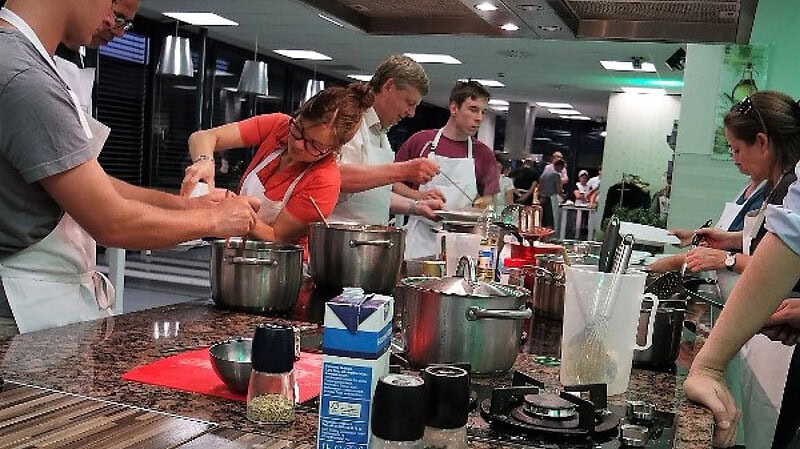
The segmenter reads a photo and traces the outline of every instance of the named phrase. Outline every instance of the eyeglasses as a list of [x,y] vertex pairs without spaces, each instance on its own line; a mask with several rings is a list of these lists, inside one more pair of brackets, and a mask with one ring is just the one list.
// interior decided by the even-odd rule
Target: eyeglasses
[[133,21],[128,19],[120,13],[113,11],[114,16],[115,24],[113,28],[117,29],[121,28],[125,32],[129,31],[133,26]]
[[293,138],[303,141],[305,150],[314,157],[322,157],[334,151],[340,145],[327,145],[305,136],[305,131],[302,125],[293,117],[289,121],[290,126],[289,131]]
[[751,111],[755,112],[757,118],[764,133],[767,133],[767,128],[759,111],[753,104],[749,95],[732,108],[733,110],[740,115],[744,116],[749,114]]

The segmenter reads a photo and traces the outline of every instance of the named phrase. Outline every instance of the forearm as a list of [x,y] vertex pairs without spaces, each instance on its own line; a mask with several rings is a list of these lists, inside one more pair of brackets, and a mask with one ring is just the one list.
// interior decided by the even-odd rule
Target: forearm
[[191,208],[191,202],[188,198],[152,189],[148,189],[132,185],[118,179],[111,177],[110,178],[115,190],[124,198],[155,206],[173,210],[182,210]]
[[412,206],[417,200],[405,197],[392,192],[390,199],[390,212],[393,214],[397,214],[412,215]]
[[198,131],[191,134],[188,140],[189,153],[192,161],[195,161],[199,156],[204,155],[212,157],[214,152],[217,151],[217,139],[216,135],[208,130],[203,131]]
[[418,200],[422,199],[423,193],[417,189],[413,189],[404,183],[400,182],[395,182],[393,185],[393,192],[399,195],[404,197]]
[[694,363],[703,368],[722,370],[744,343],[759,331],[769,317],[788,295],[800,275],[800,257],[790,249],[772,233],[768,233],[761,242],[747,269],[740,277],[706,343],[696,358]]
[[400,162],[380,165],[352,164],[340,164],[339,168],[341,176],[341,191],[344,193],[355,193],[390,184],[396,183],[405,180],[404,165]]

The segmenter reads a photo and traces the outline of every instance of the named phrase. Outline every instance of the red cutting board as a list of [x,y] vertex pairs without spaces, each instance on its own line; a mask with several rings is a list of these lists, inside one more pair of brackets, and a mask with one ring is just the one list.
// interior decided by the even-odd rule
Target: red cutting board
[[[209,349],[205,348],[183,353],[162,359],[152,363],[138,367],[122,375],[123,380],[139,382],[185,391],[198,393],[245,402],[247,396],[230,391],[214,371],[211,363]],[[299,389],[298,403],[302,403],[319,395],[321,384],[322,355],[302,352],[300,359],[294,364],[295,376]]]

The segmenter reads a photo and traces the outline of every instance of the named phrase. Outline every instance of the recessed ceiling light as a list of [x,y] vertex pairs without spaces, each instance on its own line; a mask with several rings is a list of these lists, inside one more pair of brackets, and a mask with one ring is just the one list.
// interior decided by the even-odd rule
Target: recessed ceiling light
[[560,31],[561,29],[561,27],[556,25],[552,26],[539,26],[538,28],[543,31],[550,32]]
[[640,68],[634,67],[633,61],[600,61],[601,65],[607,70],[616,71],[648,72],[658,72],[654,64],[650,62],[641,62]]
[[598,134],[602,137],[607,137],[607,131],[605,130],[599,133],[601,134]]
[[194,25],[203,26],[239,26],[237,22],[231,20],[213,13],[207,12],[165,12],[163,15],[174,19]]
[[503,106],[497,105],[499,106],[491,106],[490,109],[501,112],[507,112],[509,108],[508,106]]
[[489,2],[483,2],[478,4],[477,5],[476,3],[475,8],[482,11],[494,11],[498,9],[495,5]]
[[547,102],[537,102],[537,105],[541,107],[547,108],[566,109],[572,109],[573,107],[572,105],[567,103]]
[[505,87],[505,85],[501,82],[496,80],[480,79],[460,79],[457,81],[464,82],[473,81],[477,82],[482,85],[488,87]]
[[371,80],[372,76],[373,75],[355,74],[350,74],[346,77],[360,81],[367,82]]
[[490,99],[488,103],[490,107],[491,106],[509,106],[509,102],[504,100],[496,99]]
[[310,50],[274,50],[274,52],[286,57],[293,59],[311,60],[315,60],[322,61],[332,60],[332,58],[326,55]]
[[518,6],[519,9],[525,11],[539,11],[543,10],[543,6],[535,4],[523,4]]
[[515,25],[517,24],[509,23],[503,24],[500,28],[506,31],[517,31],[519,30],[519,26]]
[[548,109],[549,112],[553,114],[564,115],[580,115],[582,114],[578,111],[573,109]]
[[562,116],[561,118],[565,119],[578,120],[591,120],[591,118],[586,116],[578,115],[571,115],[569,116]]
[[413,53],[404,53],[404,55],[411,58],[419,63],[430,63],[453,64],[461,64],[461,61],[449,55],[437,54]]
[[667,90],[663,89],[645,88],[637,87],[622,87],[622,89],[625,93],[640,94],[646,94],[665,95]]
[[344,24],[337,20],[323,14],[318,14],[318,17],[335,25],[340,27],[344,27]]

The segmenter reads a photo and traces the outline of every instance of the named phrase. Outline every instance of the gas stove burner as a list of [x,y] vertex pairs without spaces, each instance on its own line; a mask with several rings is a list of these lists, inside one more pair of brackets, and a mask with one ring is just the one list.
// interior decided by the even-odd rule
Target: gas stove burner
[[577,406],[571,402],[567,401],[552,393],[541,393],[539,394],[529,394],[524,396],[524,403],[522,407],[523,413],[539,418],[557,420],[562,420],[572,418],[577,414]]
[[[606,384],[571,386],[558,394],[542,391],[543,383],[527,376],[514,375],[513,387],[499,388],[492,390],[491,397],[481,403],[481,413],[494,427],[528,434],[583,437],[600,435],[605,436],[615,433],[620,425],[620,418],[607,410]],[[588,396],[588,400],[578,395],[582,393]]]

